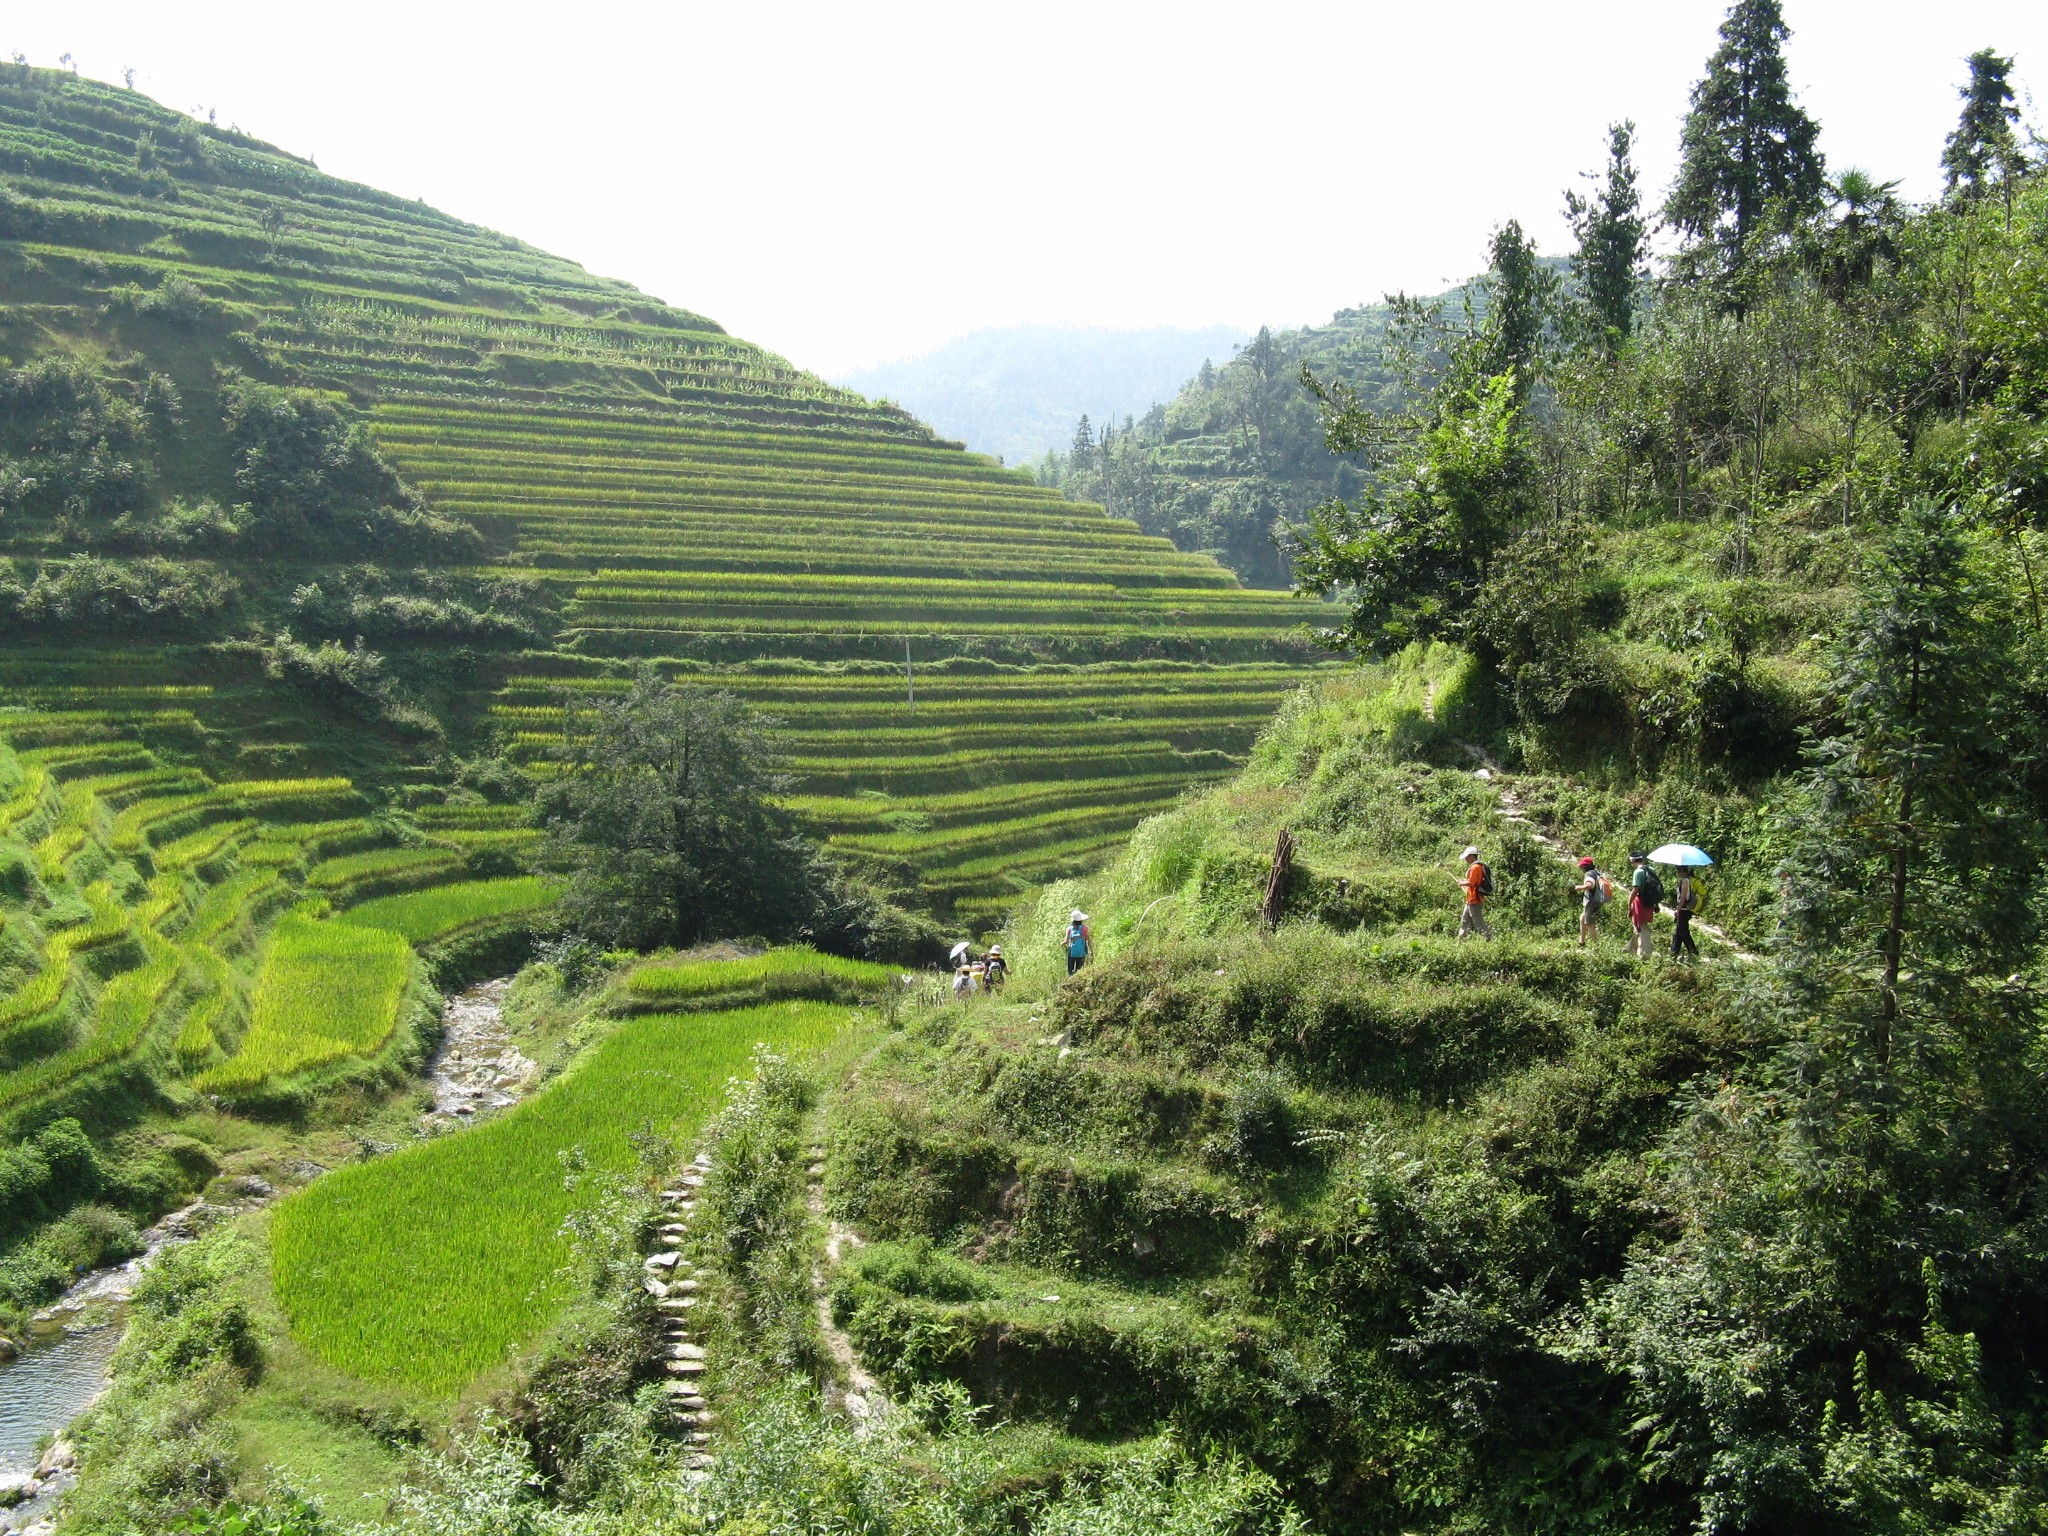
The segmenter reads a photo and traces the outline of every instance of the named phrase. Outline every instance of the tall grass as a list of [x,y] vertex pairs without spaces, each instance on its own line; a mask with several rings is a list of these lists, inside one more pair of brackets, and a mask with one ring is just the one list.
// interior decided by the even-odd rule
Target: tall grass
[[256,981],[249,1028],[232,1057],[194,1079],[201,1091],[229,1093],[253,1089],[294,1072],[348,1056],[371,1054],[385,1042],[395,1025],[412,961],[411,949],[399,935],[289,912],[276,923]]
[[758,1041],[785,1052],[813,1050],[830,1040],[850,1017],[844,1007],[787,1002],[734,1012],[643,1016],[624,1023],[586,1058],[532,1100],[477,1128],[405,1150],[389,1158],[336,1171],[280,1206],[271,1231],[276,1288],[295,1335],[323,1360],[360,1377],[441,1396],[455,1393],[535,1336],[560,1311],[573,1289],[563,1270],[570,1255],[560,1228],[579,1198],[564,1185],[561,1155],[576,1148],[594,1169],[625,1173],[635,1162],[632,1134],[644,1128],[684,1143],[702,1126]]
[[637,968],[625,978],[622,991],[636,1003],[657,1007],[764,988],[799,989],[811,984],[835,989],[845,985],[859,991],[880,991],[894,984],[899,971],[890,966],[822,954],[804,945],[772,949],[758,956],[722,960],[655,962]]
[[452,884],[378,898],[350,908],[344,918],[349,924],[392,931],[414,944],[427,943],[474,924],[543,908],[555,899],[559,887],[539,877],[510,877]]

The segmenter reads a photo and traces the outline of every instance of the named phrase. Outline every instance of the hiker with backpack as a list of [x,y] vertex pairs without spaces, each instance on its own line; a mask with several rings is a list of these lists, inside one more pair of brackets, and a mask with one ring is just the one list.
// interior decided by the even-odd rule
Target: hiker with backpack
[[1631,853],[1629,857],[1632,868],[1630,887],[1631,953],[1642,959],[1650,958],[1652,946],[1651,927],[1663,901],[1664,891],[1661,878],[1650,865],[1647,853]]
[[1585,947],[1597,940],[1599,916],[1613,894],[1612,882],[1599,870],[1591,857],[1582,857],[1577,861],[1582,878],[1576,889],[1581,898],[1580,931],[1580,946]]
[[1480,858],[1480,850],[1475,846],[1467,846],[1461,856],[1466,869],[1459,882],[1465,896],[1457,937],[1460,941],[1473,933],[1489,940],[1493,935],[1484,915],[1484,901],[1493,895],[1493,879],[1489,868]]
[[1083,967],[1092,956],[1092,937],[1087,914],[1076,907],[1071,913],[1064,943],[1070,977]]
[[985,986],[991,993],[1000,991],[1007,979],[1007,964],[1000,944],[992,944],[987,954],[985,964]]

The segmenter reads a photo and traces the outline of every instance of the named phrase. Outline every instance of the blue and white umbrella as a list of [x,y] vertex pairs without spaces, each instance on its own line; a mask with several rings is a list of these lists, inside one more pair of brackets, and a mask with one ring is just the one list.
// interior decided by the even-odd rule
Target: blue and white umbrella
[[1689,844],[1671,843],[1659,847],[1646,856],[1650,862],[1681,867],[1710,867],[1716,862],[1700,848]]

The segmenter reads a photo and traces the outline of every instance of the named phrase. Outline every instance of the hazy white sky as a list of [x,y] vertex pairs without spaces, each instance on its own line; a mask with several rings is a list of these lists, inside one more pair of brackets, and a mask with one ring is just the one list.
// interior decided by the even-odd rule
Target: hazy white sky
[[[175,107],[205,109],[342,175],[411,196],[619,276],[825,374],[923,350],[965,329],[1030,320],[1105,325],[1306,323],[1398,287],[1428,291],[1475,271],[1495,224],[1520,217],[1548,251],[1565,249],[1560,190],[1600,161],[1609,120],[1636,118],[1648,190],[1668,184],[1686,93],[1711,49],[1726,0],[1552,0],[1548,3],[1091,3],[589,3],[540,7],[363,0],[344,7],[249,3],[16,0],[0,9],[0,48],[111,80],[132,65],[138,87]],[[1786,0],[1791,71],[1833,166],[1857,164],[1930,193],[1968,52],[1987,45],[2018,56],[2017,78],[2048,87],[2048,5],[2036,0]]]

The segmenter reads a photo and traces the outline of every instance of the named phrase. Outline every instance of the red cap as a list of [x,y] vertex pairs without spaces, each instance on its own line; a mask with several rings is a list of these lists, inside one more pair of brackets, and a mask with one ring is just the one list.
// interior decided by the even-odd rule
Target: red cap
[[1591,869],[1595,867],[1595,861],[1589,857],[1582,857],[1578,862],[1578,867],[1582,869]]

